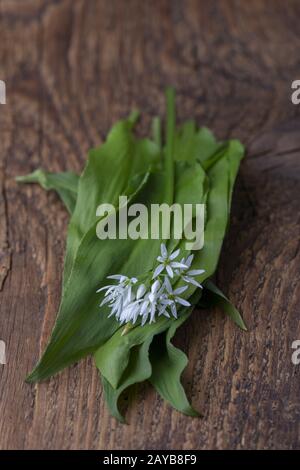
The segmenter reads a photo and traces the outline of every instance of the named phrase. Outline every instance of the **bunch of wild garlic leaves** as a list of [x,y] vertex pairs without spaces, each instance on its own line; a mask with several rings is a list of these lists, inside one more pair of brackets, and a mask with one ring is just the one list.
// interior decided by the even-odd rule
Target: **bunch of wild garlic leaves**
[[[182,413],[193,416],[198,415],[188,401],[180,381],[181,375],[187,364],[187,356],[171,342],[177,328],[187,320],[196,304],[201,300],[205,306],[218,305],[244,330],[245,326],[238,312],[210,279],[216,270],[223,240],[228,224],[233,186],[244,151],[240,142],[235,140],[219,143],[206,127],[198,129],[194,121],[187,121],[177,129],[175,123],[175,99],[173,89],[168,89],[166,93],[167,108],[165,141],[163,143],[160,120],[154,117],[152,137],[138,139],[133,132],[137,117],[136,111],[113,126],[104,144],[90,151],[85,169],[80,176],[70,172],[56,174],[38,170],[26,176],[17,178],[19,182],[37,182],[46,190],[56,190],[71,215],[68,229],[61,302],[56,323],[44,354],[27,380],[31,382],[42,381],[89,354],[94,354],[95,363],[100,372],[107,403],[111,413],[121,421],[125,420],[118,409],[118,398],[123,391],[133,384],[149,380],[161,396]],[[98,239],[96,233],[97,219],[96,210],[100,203],[109,203],[117,206],[119,195],[127,195],[129,204],[139,202],[150,208],[151,204],[206,204],[204,247],[200,251],[187,252],[183,240],[136,239]],[[126,284],[126,295],[131,307],[125,311],[124,290],[117,288]],[[161,298],[165,300],[165,309],[162,302],[153,308],[153,301]],[[120,302],[120,292],[124,298]],[[167,269],[167,264],[173,275]]]

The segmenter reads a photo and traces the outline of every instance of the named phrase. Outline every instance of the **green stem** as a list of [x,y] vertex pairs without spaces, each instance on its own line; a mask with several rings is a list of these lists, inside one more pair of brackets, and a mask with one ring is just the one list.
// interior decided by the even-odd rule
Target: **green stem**
[[127,120],[130,124],[131,127],[133,127],[136,123],[139,118],[139,116],[140,114],[138,110],[133,110],[128,117]]
[[161,138],[161,121],[159,117],[154,117],[152,121],[152,134],[154,142],[156,143],[159,148],[160,150],[162,145]]
[[[174,198],[174,147],[175,125],[175,93],[173,88],[167,88],[166,92],[167,108],[167,121],[166,138],[165,161],[166,185],[165,202],[170,205],[173,204]],[[169,229],[171,233],[172,221],[170,221],[170,227]]]
[[173,159],[174,149],[175,120],[175,93],[173,88],[167,88],[166,92],[167,112],[166,140],[165,163],[165,168],[167,176],[166,199],[166,203],[172,204],[174,197],[174,163]]

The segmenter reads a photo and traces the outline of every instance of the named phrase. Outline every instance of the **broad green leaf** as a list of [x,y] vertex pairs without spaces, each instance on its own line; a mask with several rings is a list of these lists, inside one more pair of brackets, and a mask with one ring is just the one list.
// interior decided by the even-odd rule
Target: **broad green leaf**
[[[118,407],[118,399],[123,390],[135,383],[149,378],[160,394],[177,409],[188,415],[197,415],[188,401],[180,381],[181,374],[188,361],[183,352],[173,346],[171,341],[177,329],[190,315],[191,309],[184,308],[177,320],[161,317],[155,323],[142,326],[136,325],[122,335],[124,327],[108,316],[109,310],[107,306],[99,307],[104,293],[96,294],[96,290],[107,283],[107,275],[120,273],[125,275],[146,278],[150,276],[158,254],[160,239],[121,239],[99,240],[96,235],[97,218],[96,209],[102,203],[118,206],[119,195],[128,195],[129,205],[140,203],[146,205],[149,211],[152,204],[172,203],[187,204],[206,203],[205,234],[204,248],[195,253],[192,269],[205,269],[205,273],[197,280],[206,281],[204,290],[211,302],[220,305],[241,328],[246,328],[239,314],[224,295],[208,280],[216,270],[222,244],[228,224],[233,186],[244,149],[238,141],[218,142],[207,128],[198,129],[193,121],[188,121],[176,131],[174,91],[167,89],[167,109],[166,140],[162,142],[161,124],[159,117],[153,121],[153,141],[136,138],[133,133],[133,126],[137,117],[136,113],[114,125],[103,146],[89,152],[88,162],[80,178],[70,173],[54,175],[40,170],[20,180],[26,182],[38,182],[46,189],[55,189],[72,215],[68,231],[62,298],[57,320],[49,343],[38,365],[29,377],[30,381],[41,381],[90,353],[94,353],[96,365],[101,372],[106,399],[113,415],[122,420]],[[201,290],[191,287],[183,295],[193,303],[201,296]],[[186,256],[185,239],[177,240],[170,239],[169,248],[180,247]],[[170,231],[175,221],[171,218]]]
[[[124,336],[121,335],[123,328],[119,330],[102,346],[98,350],[95,354],[95,358],[97,366],[101,372],[111,384],[113,387],[117,387],[119,381],[128,361],[130,348],[145,340],[148,334],[161,328],[165,329],[169,327],[173,320],[162,319],[154,324],[137,327]],[[176,162],[175,181],[175,189],[174,202],[181,205],[188,203],[202,203],[204,182],[206,176],[198,162],[191,165],[183,162]],[[141,243],[135,247],[141,254],[135,259],[144,263],[143,258],[143,254],[146,248],[148,252],[149,243],[146,239],[145,243]],[[174,240],[175,246],[179,241]],[[132,267],[132,258],[130,262]]]
[[229,212],[230,210],[231,204],[233,191],[236,178],[242,158],[244,157],[245,149],[241,142],[237,140],[231,140],[230,145],[228,150],[229,170],[228,196],[228,200]]
[[[237,141],[232,140],[228,142],[225,151],[221,150],[221,157],[219,148],[216,152],[218,156],[209,167],[207,173],[209,185],[206,202],[206,219],[204,235],[204,245],[202,249],[195,252],[192,269],[203,269],[206,271],[197,279],[201,282],[211,277],[215,272],[219,258],[223,241],[229,223],[231,197],[234,183],[240,161],[243,158],[244,150],[243,146]],[[187,298],[195,291],[195,287],[190,287],[185,294]],[[208,158],[213,160],[213,155]]]
[[147,338],[152,337],[162,332],[169,327],[172,321],[165,317],[161,317],[156,322],[142,326],[136,326],[126,334],[123,334],[124,326],[117,331],[106,343],[97,350],[94,356],[96,365],[102,374],[114,389],[120,385],[120,381],[129,361],[130,353],[131,349],[147,340]]
[[[171,404],[175,403],[175,408],[182,406],[185,410],[187,414],[195,415],[196,412],[189,406],[180,382],[180,376],[186,364],[186,358],[180,351],[174,352],[174,347],[170,342],[176,330],[189,316],[193,309],[193,306],[188,311],[180,310],[178,320],[161,317],[154,323],[143,326],[136,326],[131,328],[124,336],[124,326],[116,332],[94,355],[96,366],[100,370],[104,387],[105,395],[112,415],[121,421],[125,420],[119,412],[117,405],[118,399],[121,393],[129,386],[146,379],[150,378],[152,369],[149,360],[149,347],[154,337],[162,337],[161,333],[168,330],[167,355],[171,349],[170,354],[174,359],[176,355],[179,361],[178,365],[173,363],[169,370],[166,375],[171,374],[173,383],[177,382],[179,389],[178,394],[169,400]],[[191,297],[191,304],[196,305],[202,292],[198,292]],[[139,367],[135,368],[138,360]],[[155,357],[153,361],[155,365]],[[135,372],[128,372],[134,370]],[[161,356],[163,357],[164,351]]]
[[199,414],[190,404],[187,398],[183,387],[181,383],[181,375],[188,362],[186,355],[179,349],[174,346],[171,341],[177,330],[189,317],[202,294],[199,288],[190,299],[191,307],[187,309],[182,309],[177,320],[170,322],[168,330],[155,337],[150,349],[150,360],[152,367],[152,372],[150,381],[162,398],[169,402],[174,408],[189,416],[199,416]]
[[130,350],[130,356],[123,374],[121,385],[117,388],[113,388],[107,379],[102,375],[102,380],[103,388],[107,404],[112,415],[121,422],[125,422],[124,418],[120,412],[118,406],[118,400],[123,391],[132,385],[147,380],[151,375],[151,365],[149,359],[149,347],[152,340],[152,336],[148,336],[145,341]]
[[[130,178],[134,177],[135,172],[140,174],[150,162],[159,157],[156,145],[144,139],[140,140],[135,139],[131,131],[131,123],[121,122],[114,127],[107,141],[99,150],[90,153],[87,166],[79,181],[78,195],[75,209],[69,229],[62,299],[57,320],[50,341],[40,362],[28,379],[31,381],[42,380],[46,378],[98,348],[102,344],[115,332],[120,325],[113,319],[109,319],[107,309],[100,309],[101,296],[96,295],[96,290],[103,285],[107,276],[119,272],[129,275],[139,275],[152,268],[159,249],[159,240],[151,240],[146,244],[148,255],[145,263],[139,253],[145,253],[145,240],[99,240],[96,235],[96,209],[101,202],[117,203],[119,194],[124,194]],[[165,174],[153,174],[141,187],[141,201],[149,206],[163,199],[165,190]],[[90,228],[83,234],[85,225]],[[139,245],[144,245],[140,251]]]
[[[157,389],[159,393],[171,403],[177,409],[191,416],[198,416],[197,412],[189,405],[180,381],[180,376],[187,363],[187,357],[170,343],[176,329],[189,317],[191,310],[183,315],[175,322],[166,318],[159,319],[155,324],[135,327],[125,335],[121,335],[123,329],[117,331],[111,339],[95,353],[95,362],[101,373],[105,395],[111,414],[123,423],[125,418],[120,414],[118,407],[118,400],[122,392],[130,386],[139,382],[149,379]],[[162,360],[161,365],[163,372],[170,384],[166,393],[163,383],[156,378],[158,356],[150,355],[151,360],[149,360],[149,348],[154,336],[161,341],[161,337],[166,338],[164,331],[168,330],[166,348],[160,347],[157,351]],[[156,368],[153,376],[152,364]],[[168,354],[168,360],[164,355]]]
[[198,130],[196,137],[196,143],[197,153],[196,158],[201,164],[205,161],[218,151],[217,150],[224,144],[222,142],[218,142],[213,134],[210,130],[205,127],[203,127]]
[[191,164],[181,161],[175,163],[175,191],[174,202],[183,206],[185,204],[199,204],[203,203],[204,196],[207,190],[207,184],[208,184],[206,175],[201,165],[197,162]]
[[247,328],[239,312],[233,305],[229,300],[223,293],[211,280],[206,280],[204,286],[205,286],[205,290],[209,291],[208,299],[207,300],[207,304],[210,306],[216,305],[220,307],[233,321],[236,325],[240,327],[242,330],[247,331]]
[[62,200],[71,215],[75,207],[77,195],[79,176],[72,172],[54,173],[47,172],[43,170],[39,169],[30,174],[23,176],[16,177],[16,182],[29,183],[37,183],[41,185],[44,189],[49,190],[55,190],[58,194]]
[[[175,188],[174,203],[179,204],[182,208],[183,212],[184,204],[205,204],[207,196],[208,184],[207,176],[199,163],[195,162],[191,164],[183,161],[177,161],[175,164]],[[180,248],[183,255],[187,256],[190,253],[186,251],[185,245],[187,241],[183,232],[180,240],[173,238],[175,220],[173,218],[172,223],[171,238],[168,242],[168,248],[171,252],[176,248]],[[191,217],[195,216],[194,211]]]
[[[106,307],[98,308],[104,294],[96,294],[96,290],[107,283],[106,277],[111,274],[120,273],[130,276],[137,276],[142,275],[153,267],[159,248],[160,240],[150,240],[115,239],[99,240],[96,235],[96,224],[85,234],[78,249],[71,274],[65,287],[57,320],[49,343],[40,362],[28,379],[32,381],[42,380],[54,374],[68,365],[93,352],[106,342],[120,326],[113,318],[108,318],[109,311]],[[152,174],[144,187],[139,190],[150,200],[141,200],[148,205],[159,197],[159,188],[163,191],[164,186],[161,182],[161,175]],[[147,249],[147,258],[141,256]]]
[[171,341],[177,329],[190,315],[186,314],[171,323],[167,332],[160,335],[155,338],[151,346],[150,353],[150,360],[152,367],[152,372],[150,381],[162,398],[169,402],[174,408],[183,413],[190,416],[200,416],[189,403],[180,380],[182,373],[188,362],[186,355],[179,349],[174,346]]
[[130,180],[137,174],[146,173],[151,165],[159,159],[159,150],[154,143],[146,139],[137,140],[132,131],[133,123],[131,118],[117,123],[110,132],[105,143],[100,147],[89,152],[88,162],[79,180],[78,195],[74,212],[70,221],[67,239],[67,247],[64,272],[64,283],[68,280],[80,244],[84,236],[94,224],[97,207],[103,203],[118,205],[118,199],[120,195],[125,195]]
[[195,264],[200,265],[206,270],[204,275],[206,279],[212,276],[216,269],[224,237],[227,229],[230,212],[230,207],[231,197],[230,197],[240,161],[243,157],[243,147],[236,141],[229,141],[227,149],[223,157],[218,160],[208,171],[209,185],[209,190],[207,200],[207,219],[204,236],[205,240],[203,249],[196,254],[195,259]]
[[197,161],[201,164],[217,152],[216,151],[222,146],[222,143],[217,142],[213,134],[205,127],[198,129],[197,128],[194,121],[186,121],[177,131],[175,135],[174,156],[175,161],[185,161],[191,163]]

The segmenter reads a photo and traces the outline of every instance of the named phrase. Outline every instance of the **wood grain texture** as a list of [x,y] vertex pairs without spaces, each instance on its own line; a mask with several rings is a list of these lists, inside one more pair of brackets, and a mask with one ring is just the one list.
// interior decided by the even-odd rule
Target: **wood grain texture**
[[[300,107],[290,103],[291,82],[300,76],[300,3],[292,0],[213,1],[67,0],[0,0],[0,78],[7,84],[7,104],[0,107],[0,337],[7,345],[7,366],[0,365],[0,449],[136,449],[249,449],[300,448],[300,368],[291,363],[292,341],[300,338],[299,306],[300,224],[299,210],[300,192]],[[249,327],[249,333],[241,332],[218,310],[196,312],[175,338],[191,358],[183,380],[189,396],[205,417],[199,420],[185,417],[174,411],[146,384],[134,389],[133,397],[128,400],[128,427],[118,424],[107,412],[98,375],[91,359],[85,359],[44,384],[33,386],[24,383],[24,378],[38,359],[51,331],[59,302],[66,230],[68,215],[55,195],[34,186],[16,185],[14,177],[40,167],[54,171],[70,169],[80,172],[90,147],[100,143],[112,123],[134,107],[144,111],[140,130],[146,132],[151,116],[164,113],[164,87],[172,83],[177,88],[179,121],[191,117],[214,130],[219,138],[238,137],[248,146],[248,157],[243,163],[235,191],[230,230],[226,240],[217,275],[217,282],[242,312]]]

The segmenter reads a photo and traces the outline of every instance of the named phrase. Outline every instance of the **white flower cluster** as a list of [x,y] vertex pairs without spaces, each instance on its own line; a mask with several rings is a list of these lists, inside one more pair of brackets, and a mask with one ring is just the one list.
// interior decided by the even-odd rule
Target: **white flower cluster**
[[[163,315],[169,318],[170,314],[177,319],[177,304],[188,307],[191,303],[179,296],[188,289],[188,283],[202,288],[201,284],[194,277],[204,273],[203,269],[195,270],[190,270],[194,255],[191,255],[179,262],[175,260],[180,253],[179,249],[169,254],[164,244],[161,245],[161,255],[156,259],[159,263],[154,271],[153,276],[148,288],[143,283],[139,283],[137,278],[129,278],[123,275],[116,275],[108,276],[108,278],[118,281],[118,284],[114,284],[102,287],[96,292],[106,291],[100,306],[108,304],[111,309],[110,317],[114,315],[121,324],[130,322],[134,324],[140,317],[142,327],[147,321],[150,323],[154,322],[157,316]],[[171,281],[174,277],[183,280],[186,284],[175,289],[172,288]]]

